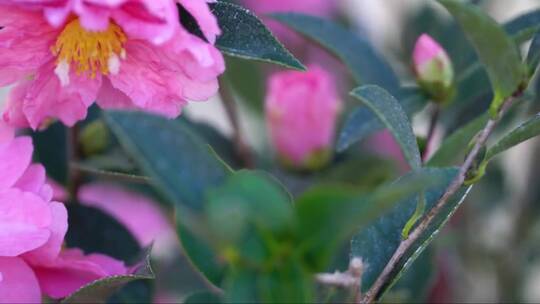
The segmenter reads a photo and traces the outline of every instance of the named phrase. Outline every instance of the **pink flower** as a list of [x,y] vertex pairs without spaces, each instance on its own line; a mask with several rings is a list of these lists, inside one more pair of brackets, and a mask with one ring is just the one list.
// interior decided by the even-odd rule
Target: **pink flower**
[[118,186],[95,183],[82,186],[79,191],[79,201],[84,205],[97,208],[110,215],[114,218],[130,231],[138,241],[141,246],[145,247],[153,243],[153,253],[161,253],[165,254],[170,251],[171,247],[178,245],[176,242],[176,234],[169,219],[165,216],[158,203],[140,194],[123,189]]
[[298,36],[286,27],[282,25],[278,22],[270,18],[266,18],[265,15],[273,13],[292,12],[318,16],[328,18],[334,15],[337,10],[337,0],[242,0],[242,3],[248,8],[252,10],[265,21],[265,22],[280,39],[288,44],[292,44],[293,47],[297,47],[302,41]]
[[42,293],[54,298],[61,298],[70,294],[85,284],[106,276],[127,273],[123,263],[102,255],[94,255],[84,256],[78,249],[61,250],[68,227],[66,209],[62,203],[52,201],[53,189],[46,183],[45,170],[41,165],[30,164],[33,150],[32,143],[29,137],[15,137],[13,130],[0,123],[0,195],[0,303],[40,303]]
[[452,93],[454,77],[452,62],[444,49],[432,38],[426,34],[422,34],[417,41],[413,53],[413,63],[414,71],[420,84],[427,92],[431,94],[435,101],[445,101]]
[[290,71],[277,73],[270,78],[268,92],[266,99],[266,119],[271,139],[281,159],[287,164],[297,168],[315,169],[325,164],[331,154],[337,116],[340,109],[340,101],[332,78],[326,71],[317,66],[311,66],[307,72]]
[[[210,11],[206,0],[0,0],[0,86],[17,84],[8,97],[8,106],[3,119],[14,126],[38,128],[47,118],[58,118],[69,126],[86,117],[87,108],[95,101],[104,108],[135,108],[163,114],[168,117],[177,117],[188,100],[206,100],[217,92],[218,87],[217,78],[224,70],[224,62],[222,56],[213,44],[220,33],[217,21]],[[176,6],[177,2],[190,12],[198,22],[207,41],[194,36],[181,26]]]

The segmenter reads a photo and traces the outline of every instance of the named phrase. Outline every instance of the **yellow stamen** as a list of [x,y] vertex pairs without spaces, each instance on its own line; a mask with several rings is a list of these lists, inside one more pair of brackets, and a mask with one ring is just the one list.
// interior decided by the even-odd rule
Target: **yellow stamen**
[[125,34],[119,26],[111,22],[107,29],[103,31],[89,31],[82,27],[78,19],[75,19],[66,25],[64,29],[57,39],[56,43],[52,48],[52,52],[57,58],[57,65],[66,64],[75,68],[78,76],[88,71],[91,77],[95,78],[98,72],[104,75],[117,72],[118,65],[112,68],[112,72],[110,67],[111,59],[116,60],[125,57],[125,51],[123,47],[127,39]]

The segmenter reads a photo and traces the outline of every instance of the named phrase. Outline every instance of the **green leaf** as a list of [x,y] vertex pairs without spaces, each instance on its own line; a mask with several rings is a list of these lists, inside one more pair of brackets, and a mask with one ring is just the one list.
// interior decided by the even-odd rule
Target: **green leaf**
[[317,42],[340,58],[351,71],[358,84],[374,84],[385,88],[393,94],[397,94],[400,88],[398,79],[391,67],[382,56],[378,54],[371,44],[366,40],[354,33],[333,22],[316,17],[293,13],[279,13],[271,15],[277,20],[290,27],[296,31]]
[[[235,4],[222,1],[219,1],[214,4],[211,4],[211,8],[218,21],[220,27],[222,31],[222,35],[218,37],[216,44],[217,48],[226,55],[250,60],[254,60],[271,63],[298,70],[306,70],[305,66],[297,59],[277,40],[263,23],[256,16],[246,9]],[[191,28],[196,27],[191,24]]]
[[[402,240],[401,235],[402,229],[416,209],[417,198],[413,196],[408,199],[401,201],[390,211],[368,226],[361,229],[353,239],[351,245],[351,256],[363,258],[364,263],[369,266],[365,269],[362,281],[362,290],[369,289],[389,261]],[[463,201],[470,188],[459,190],[447,204],[440,214],[432,223],[398,263],[398,267],[391,275],[391,280],[384,287],[379,297],[383,295],[399,278],[403,272],[418,256],[428,245],[442,227],[454,213]],[[443,179],[442,183],[437,186],[427,186],[425,193],[426,197],[427,211],[432,208],[458,173],[457,169],[449,168],[441,169],[431,168],[426,170],[432,174],[432,178]]]
[[[336,151],[342,152],[354,144],[361,141],[375,132],[384,128],[383,124],[373,113],[368,107],[360,107],[352,111],[352,112],[348,117],[340,131]],[[426,99],[420,95],[413,95],[404,99],[402,105],[403,108],[407,113],[410,118],[417,112],[424,108],[427,103]]]
[[540,114],[538,114],[531,119],[525,122],[505,136],[500,140],[493,146],[487,152],[485,160],[487,161],[499,154],[530,139],[540,135]]
[[200,241],[194,233],[199,233],[205,228],[200,226],[200,219],[204,206],[206,191],[220,185],[230,173],[229,169],[221,163],[219,159],[215,158],[212,152],[200,137],[190,130],[186,124],[153,115],[136,112],[111,112],[105,115],[106,121],[126,151],[146,175],[152,179],[152,184],[176,207],[177,223],[177,231],[185,249],[192,262],[212,283],[219,284],[223,270],[216,260],[213,252],[205,244]]
[[535,35],[530,46],[527,58],[527,65],[529,69],[529,75],[533,76],[537,69],[540,62],[540,31],[538,31]]
[[197,136],[186,126],[176,121],[153,115],[137,112],[120,112],[114,111],[105,114],[107,123],[125,150],[138,165],[145,175],[151,178],[154,186],[172,203],[184,213],[183,219],[190,214],[199,212],[203,209],[204,194],[207,190],[221,184],[228,175],[228,171],[219,160],[214,157],[202,139]]
[[250,237],[254,229],[269,234],[275,235],[287,230],[293,220],[293,206],[291,197],[285,189],[274,179],[269,175],[263,172],[251,171],[240,171],[233,175],[220,187],[209,191],[206,209],[207,219],[213,234],[223,247],[233,246],[241,251],[242,245],[247,244],[246,239]]
[[452,165],[452,162],[456,160],[457,157],[465,152],[470,142],[478,132],[480,132],[487,122],[490,116],[486,113],[475,119],[456,131],[447,138],[446,138],[437,151],[430,159],[427,164],[428,166],[435,167],[442,167]]
[[504,100],[514,94],[524,84],[527,79],[527,70],[521,59],[519,51],[513,40],[509,37],[501,26],[478,7],[474,5],[453,0],[438,0],[458,21],[478,53],[479,58],[486,68],[488,74],[495,94],[490,110],[491,115],[494,117],[498,115],[498,111]]
[[390,131],[400,146],[406,160],[413,169],[419,168],[422,164],[419,150],[415,136],[408,118],[401,105],[396,99],[382,88],[372,85],[368,85],[356,89],[350,94],[360,100],[373,111],[382,122]]
[[150,264],[150,254],[149,251],[140,262],[131,268],[132,274],[114,276],[101,279],[88,284],[82,287],[64,300],[60,303],[106,303],[109,298],[118,290],[129,283],[141,280],[153,280],[155,277]]
[[504,25],[504,28],[509,35],[512,35],[515,40],[519,43],[524,42],[530,39],[540,28],[540,10],[533,10],[515,18],[511,20]]

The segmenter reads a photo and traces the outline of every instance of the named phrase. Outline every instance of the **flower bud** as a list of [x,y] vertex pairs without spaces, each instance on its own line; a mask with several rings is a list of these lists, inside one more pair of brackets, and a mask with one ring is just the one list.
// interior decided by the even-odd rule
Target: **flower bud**
[[316,170],[327,164],[331,157],[337,116],[341,106],[332,77],[324,70],[317,66],[311,66],[307,72],[290,71],[277,73],[270,78],[268,94],[266,100],[266,118],[271,140],[279,157],[283,164],[291,168],[302,170]]
[[421,87],[429,94],[433,101],[443,103],[451,99],[454,92],[454,73],[452,63],[445,50],[432,38],[426,34],[422,34],[416,43],[413,55],[413,61],[414,71]]

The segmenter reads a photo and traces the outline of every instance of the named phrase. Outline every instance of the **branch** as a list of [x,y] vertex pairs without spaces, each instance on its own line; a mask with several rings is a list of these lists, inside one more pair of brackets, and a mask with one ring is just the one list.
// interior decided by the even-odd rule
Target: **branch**
[[70,200],[76,201],[79,188],[82,183],[82,177],[79,171],[71,165],[80,160],[82,154],[79,143],[79,125],[75,125],[67,130],[67,152],[69,161],[68,164],[68,176],[67,187]]
[[427,229],[444,207],[449,200],[463,185],[466,179],[467,174],[472,167],[475,160],[486,143],[488,139],[497,125],[499,120],[508,110],[517,96],[522,94],[519,93],[507,99],[502,106],[497,119],[493,119],[489,120],[484,128],[475,139],[475,143],[472,149],[467,156],[465,161],[459,170],[458,174],[447,189],[444,194],[437,203],[410,234],[408,238],[402,241],[392,257],[371,288],[369,289],[361,300],[361,303],[373,303],[376,299],[382,289],[387,283],[398,264],[405,254]]
[[223,104],[226,111],[227,116],[231,124],[233,131],[233,138],[237,154],[242,160],[244,164],[247,168],[254,168],[254,163],[253,156],[250,149],[244,140],[239,120],[237,106],[233,94],[230,90],[228,84],[222,79],[220,79],[220,93]]
[[349,265],[349,269],[345,272],[323,273],[316,275],[316,280],[321,284],[325,285],[338,287],[343,288],[350,289],[355,303],[359,303],[361,299],[361,279],[363,274],[364,266],[362,259],[358,258],[352,258]]

